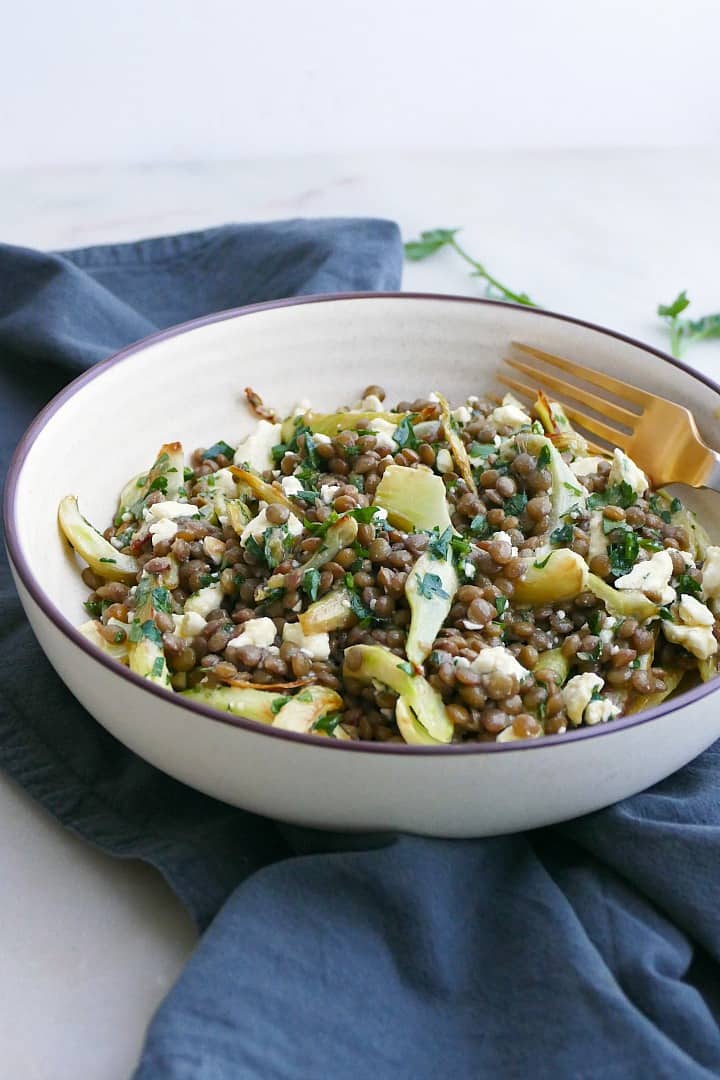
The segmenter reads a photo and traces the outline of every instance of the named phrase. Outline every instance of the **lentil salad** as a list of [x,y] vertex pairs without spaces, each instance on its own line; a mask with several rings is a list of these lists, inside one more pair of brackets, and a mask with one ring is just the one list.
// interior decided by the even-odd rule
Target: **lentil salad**
[[303,405],[281,420],[250,390],[245,392],[258,420],[254,431],[234,447],[223,441],[194,451],[187,466],[180,442],[163,445],[150,469],[125,484],[113,522],[101,535],[81,515],[74,495],[62,500],[58,519],[69,543],[88,564],[81,574],[90,591],[82,631],[98,648],[137,673],[192,700],[279,728],[333,738],[432,744],[531,739],[613,719],[655,705],[690,680],[717,674],[720,554],[692,513],[667,492],[651,490],[644,474],[622,451],[593,455],[560,406],[540,395],[530,410],[513,398],[470,397],[455,409],[438,393],[387,408],[383,388],[371,386],[353,407],[322,415]]

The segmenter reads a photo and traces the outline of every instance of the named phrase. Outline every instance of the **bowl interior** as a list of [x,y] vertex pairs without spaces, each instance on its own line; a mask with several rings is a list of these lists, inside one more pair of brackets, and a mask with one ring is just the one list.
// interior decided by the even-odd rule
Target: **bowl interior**
[[[711,445],[717,441],[720,392],[706,381],[645,348],[611,334],[546,313],[477,301],[396,295],[334,299],[254,309],[202,323],[182,333],[170,332],[102,365],[65,392],[37,424],[17,473],[10,524],[28,569],[47,598],[72,626],[83,621],[84,588],[73,553],[60,539],[56,519],[57,504],[65,494],[78,494],[82,513],[101,530],[110,522],[120,489],[128,478],[148,468],[162,442],[180,440],[187,452],[222,439],[233,444],[256,423],[245,404],[243,389],[248,385],[283,412],[305,398],[320,410],[354,402],[367,384],[378,383],[386,388],[389,401],[412,399],[436,388],[458,403],[471,394],[503,391],[495,376],[511,340],[524,341],[563,354],[685,404],[693,411],[702,435]],[[720,536],[716,494],[682,489],[682,497],[698,512],[714,539]]]

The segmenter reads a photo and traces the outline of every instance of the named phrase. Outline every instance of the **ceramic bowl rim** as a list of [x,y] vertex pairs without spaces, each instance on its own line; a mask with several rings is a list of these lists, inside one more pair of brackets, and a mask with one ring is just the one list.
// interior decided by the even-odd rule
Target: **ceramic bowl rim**
[[101,653],[76,628],[48,596],[36,578],[22,548],[16,525],[16,499],[25,458],[41,432],[56,413],[87,384],[102,376],[105,371],[153,345],[183,335],[201,327],[265,311],[340,301],[388,300],[457,303],[508,308],[579,326],[633,346],[675,367],[720,395],[720,386],[707,376],[666,353],[635,338],[582,319],[543,309],[469,296],[436,293],[375,291],[320,294],[286,298],[228,309],[181,323],[147,336],[93,365],[62,389],[35,417],[19,441],[10,463],[5,483],[3,510],[7,550],[18,577],[35,603],[55,627],[80,650],[114,674],[169,704],[216,722],[316,749],[342,753],[425,756],[529,752],[607,736],[648,723],[663,715],[683,709],[720,689],[720,676],[692,688],[679,696],[639,714],[623,717],[609,724],[582,728],[536,740],[520,740],[509,743],[469,743],[458,745],[419,746],[391,743],[336,740],[282,730],[242,717],[221,713],[201,703],[190,701],[153,684]]

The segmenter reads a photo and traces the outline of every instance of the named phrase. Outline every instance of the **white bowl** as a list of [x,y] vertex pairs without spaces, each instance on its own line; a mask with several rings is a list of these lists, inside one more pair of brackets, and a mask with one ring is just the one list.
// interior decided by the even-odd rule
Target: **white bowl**
[[[513,338],[531,343],[624,378],[690,407],[706,440],[713,441],[720,389],[705,377],[649,347],[590,324],[532,309],[449,296],[364,295],[296,299],[222,313],[155,335],[94,367],[58,395],[35,420],[17,449],[6,484],[5,511],[9,555],[21,599],[40,644],[66,685],[96,719],[128,747],[176,778],[224,801],[289,822],[342,830],[400,830],[449,837],[480,836],[532,828],[597,809],[646,788],[689,761],[720,736],[717,678],[638,716],[537,741],[438,748],[333,741],[289,733],[220,714],[150,684],[99,654],[73,626],[83,619],[82,601],[86,592],[73,556],[59,537],[55,510],[62,495],[75,492],[87,517],[101,527],[110,520],[120,488],[128,477],[143,470],[163,441],[181,440],[187,451],[220,438],[236,442],[253,424],[244,403],[243,388],[249,384],[282,410],[307,397],[320,409],[351,402],[367,383],[382,383],[390,400],[411,399],[438,387],[454,400],[499,389],[495,377],[504,351]],[[716,518],[713,494],[682,491],[712,532]]]

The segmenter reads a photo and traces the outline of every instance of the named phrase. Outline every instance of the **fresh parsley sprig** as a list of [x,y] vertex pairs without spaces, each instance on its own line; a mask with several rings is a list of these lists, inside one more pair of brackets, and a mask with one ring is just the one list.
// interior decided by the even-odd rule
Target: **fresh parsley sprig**
[[412,261],[421,261],[445,247],[449,247],[467,263],[472,267],[471,276],[480,278],[486,282],[488,297],[495,299],[501,298],[527,306],[537,306],[527,293],[518,293],[504,285],[479,261],[472,257],[455,239],[459,229],[443,229],[439,228],[422,232],[419,239],[406,242],[404,248],[406,258]]
[[670,330],[670,342],[672,355],[677,358],[681,356],[687,345],[707,338],[720,337],[720,313],[707,315],[695,320],[679,317],[687,309],[691,302],[684,290],[677,295],[672,303],[668,305],[660,304],[657,309],[657,313],[666,323]]

